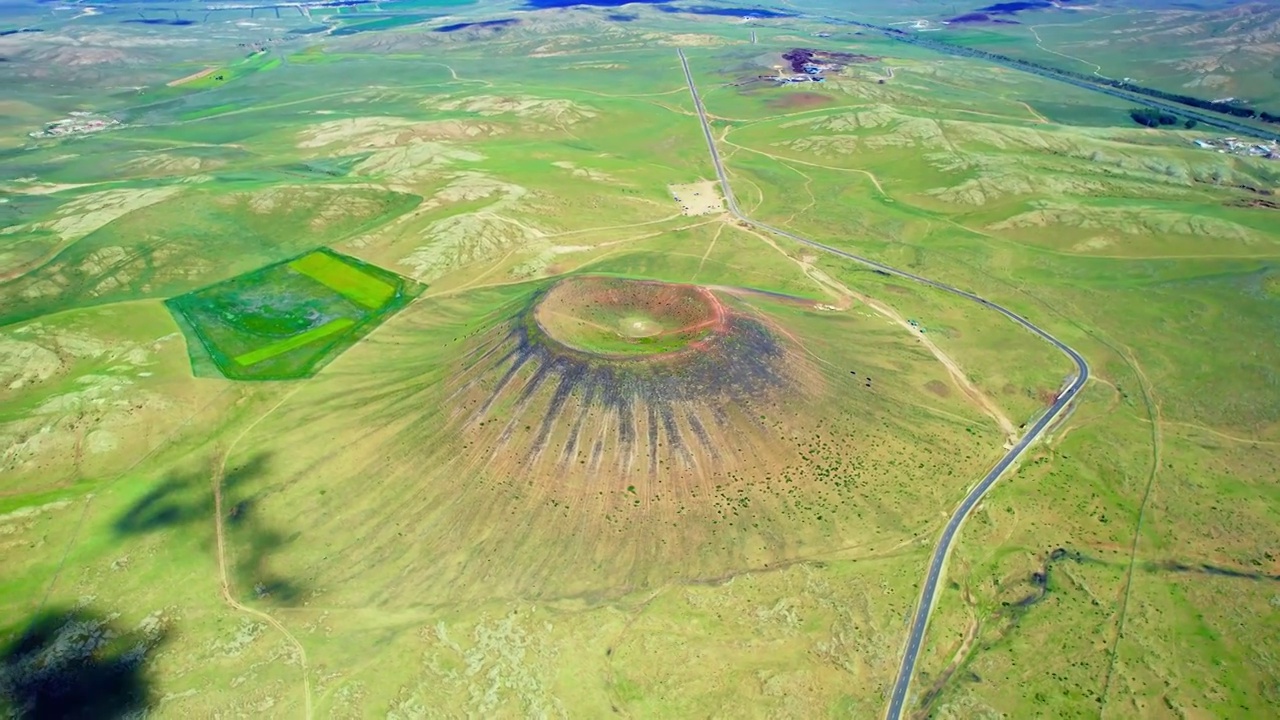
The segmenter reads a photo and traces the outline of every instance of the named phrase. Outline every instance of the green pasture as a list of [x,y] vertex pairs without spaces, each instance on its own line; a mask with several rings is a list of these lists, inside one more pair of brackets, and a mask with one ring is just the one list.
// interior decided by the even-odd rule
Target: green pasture
[[206,90],[219,87],[247,77],[255,73],[269,71],[280,66],[282,62],[281,58],[266,51],[259,51],[250,54],[238,62],[224,66],[205,76],[180,85],[177,89],[198,90]]
[[223,104],[188,112],[182,115],[182,120],[194,120],[222,114],[242,108],[236,104]]
[[[754,217],[987,296],[1049,328],[1087,356],[1096,379],[1069,422],[998,486],[968,524],[933,621],[917,687],[937,716],[1072,714],[1119,716],[1169,687],[1160,678],[1180,679],[1167,694],[1169,706],[1244,718],[1266,702],[1254,683],[1277,668],[1269,658],[1241,652],[1242,640],[1260,633],[1275,611],[1263,609],[1269,592],[1251,568],[1268,565],[1250,527],[1273,538],[1280,506],[1274,493],[1252,486],[1237,502],[1218,499],[1274,463],[1273,435],[1280,420],[1269,406],[1274,342],[1248,342],[1247,371],[1233,370],[1245,357],[1225,350],[1240,338],[1274,338],[1274,264],[1280,260],[1271,213],[1233,205],[1251,193],[1232,186],[1275,187],[1268,163],[1195,151],[1183,134],[1128,131],[1123,106],[1035,79],[1020,80],[1001,96],[1024,100],[1050,120],[1049,126],[1001,119],[1009,106],[974,106],[976,77],[953,71],[950,91],[937,75],[920,84],[929,94],[899,101],[888,124],[837,130],[785,123],[866,109],[867,104],[733,125],[722,148],[741,204]],[[1043,407],[1038,393],[1059,383],[1070,366],[1040,341],[993,316],[835,259],[817,260],[828,274],[916,318],[977,384],[1021,422]],[[1153,466],[1155,487],[1139,540],[1125,635],[1116,642],[1116,605],[1102,599],[1123,594],[1136,519]],[[1162,557],[1207,557],[1243,572],[1239,577],[1163,570]],[[838,134],[854,136],[856,150],[842,155],[793,148],[787,141]],[[979,642],[945,683],[938,679],[956,657],[956,641],[977,621]],[[1239,678],[1204,669],[1229,657],[1248,670]],[[1088,559],[1047,565],[1052,549],[1083,550]],[[1048,572],[1045,599],[1019,606],[1035,590],[1031,575]],[[722,90],[707,103],[712,114],[741,105]],[[970,183],[982,194],[951,196],[936,192]],[[1107,698],[1101,696],[1112,652],[1118,659]],[[932,141],[925,121],[948,121]],[[1055,208],[1051,221],[1029,220],[1045,207]],[[1204,637],[1196,652],[1177,639]],[[991,111],[990,117],[955,112],[961,108]]]
[[353,21],[349,20],[340,24],[331,34],[337,37],[353,35],[360,33],[384,31],[410,27],[430,21],[441,16],[437,14],[404,14],[367,20]]
[[[1211,100],[1232,96],[1249,100],[1258,107],[1276,112],[1277,94],[1273,68],[1261,61],[1261,52],[1251,47],[1250,40],[1234,45],[1227,38],[1244,31],[1238,18],[1224,12],[1206,12],[1202,20],[1152,7],[1098,15],[1071,12],[1037,16],[1037,21],[997,27],[948,29],[936,35],[947,42],[1003,54],[1070,71],[1113,78],[1130,77],[1145,86],[1169,92],[1187,94]],[[1270,8],[1266,8],[1244,23],[1266,27]],[[1211,65],[1194,66],[1196,59],[1208,60]],[[1255,42],[1266,43],[1265,29]]]
[[269,359],[309,344],[314,341],[350,328],[355,322],[349,318],[338,318],[325,324],[297,334],[289,338],[235,357],[236,364],[247,367],[263,360]]
[[197,373],[210,362],[226,377],[239,380],[295,379],[309,376],[410,301],[423,287],[391,273],[324,248],[167,301],[170,311],[180,319]]
[[[184,189],[160,201],[129,212],[71,241],[47,239],[42,242],[44,262],[0,288],[0,323],[11,323],[61,309],[137,299],[179,295],[267,264],[290,258],[322,241],[332,242],[388,221],[418,202],[416,196],[373,189],[347,189],[334,186],[310,189],[303,185],[271,187],[251,177]],[[352,211],[331,220],[321,219],[322,207],[313,202],[326,197],[333,203],[349,203]],[[31,292],[32,287],[46,288],[43,292]]]
[[322,284],[349,299],[370,309],[377,309],[382,307],[395,296],[398,288],[353,266],[331,254],[321,253],[312,253],[289,263],[290,268]]

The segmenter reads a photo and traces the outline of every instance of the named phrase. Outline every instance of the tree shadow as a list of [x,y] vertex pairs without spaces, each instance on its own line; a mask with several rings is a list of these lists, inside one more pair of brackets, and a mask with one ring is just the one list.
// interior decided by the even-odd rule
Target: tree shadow
[[1143,568],[1149,572],[1164,572],[1186,574],[1196,574],[1218,576],[1247,580],[1280,582],[1280,574],[1269,574],[1252,571],[1248,571],[1202,563],[1190,564],[1170,560],[1170,561],[1146,563]]
[[271,555],[289,542],[288,538],[261,519],[257,506],[261,495],[249,493],[250,481],[265,473],[267,459],[260,454],[244,465],[229,470],[224,479],[224,491],[225,528],[228,536],[235,539],[242,551],[233,568],[237,583],[243,592],[252,592],[254,597],[285,605],[295,605],[301,598],[301,589],[298,584],[271,571],[268,561]]
[[207,482],[201,486],[206,479],[194,474],[180,474],[167,477],[126,510],[113,524],[115,532],[120,535],[140,535],[181,526],[211,516],[213,505],[211,497],[201,497],[201,490],[208,490]]
[[[263,520],[257,509],[263,490],[255,487],[255,481],[267,477],[270,461],[269,453],[259,453],[242,464],[228,468],[221,485],[223,498],[223,526],[230,552],[228,559],[238,595],[285,605],[296,604],[303,594],[299,584],[272,571],[268,561],[275,552],[292,540]],[[180,528],[201,533],[210,548],[217,546],[212,522],[215,505],[210,475],[202,473],[179,473],[168,476],[121,514],[112,525],[118,535],[139,535]]]
[[133,630],[124,630],[115,623],[114,616],[104,616],[84,608],[45,609],[30,618],[23,629],[3,641],[3,649],[0,653],[0,716],[23,719],[90,718],[107,720],[142,716],[154,703],[153,687],[145,671],[146,655],[165,641],[167,634],[166,622],[162,616],[148,616]]

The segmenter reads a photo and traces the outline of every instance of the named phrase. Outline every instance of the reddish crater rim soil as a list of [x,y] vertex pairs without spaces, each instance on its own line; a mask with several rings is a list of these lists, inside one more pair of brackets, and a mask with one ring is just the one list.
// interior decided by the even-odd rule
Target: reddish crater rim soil
[[549,342],[572,352],[609,359],[653,361],[677,357],[703,348],[717,336],[724,334],[728,326],[728,313],[722,303],[709,289],[700,286],[598,276],[582,276],[564,279],[552,286],[537,302],[531,316],[539,333]]

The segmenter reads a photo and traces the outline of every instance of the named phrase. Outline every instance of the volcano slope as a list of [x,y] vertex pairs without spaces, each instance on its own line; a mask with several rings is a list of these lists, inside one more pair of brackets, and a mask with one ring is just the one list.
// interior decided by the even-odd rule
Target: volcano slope
[[651,484],[676,483],[667,493],[691,489],[690,478],[718,475],[744,466],[748,458],[762,463],[761,450],[768,447],[768,409],[788,400],[797,408],[817,393],[820,381],[808,358],[792,357],[761,321],[730,312],[710,290],[691,286],[608,278],[569,278],[543,291],[507,332],[497,332],[476,348],[479,356],[450,402],[477,409],[467,417],[477,447],[485,450],[479,473],[508,456],[515,464],[504,472],[523,471],[587,489],[600,488],[602,476],[620,478],[645,477]]
[[[267,447],[293,447],[292,460],[251,489],[256,513],[307,528],[304,539],[281,546],[271,557],[283,574],[310,578],[315,590],[309,601],[333,608],[584,597],[603,599],[674,581],[706,581],[850,548],[873,554],[912,543],[938,506],[951,500],[960,486],[935,479],[966,475],[985,463],[998,442],[970,406],[928,395],[923,387],[947,378],[923,349],[876,316],[818,311],[812,301],[694,286],[596,276],[571,276],[556,282],[487,289],[418,302],[296,393],[237,448],[232,464]],[[982,438],[970,451],[966,431]]]

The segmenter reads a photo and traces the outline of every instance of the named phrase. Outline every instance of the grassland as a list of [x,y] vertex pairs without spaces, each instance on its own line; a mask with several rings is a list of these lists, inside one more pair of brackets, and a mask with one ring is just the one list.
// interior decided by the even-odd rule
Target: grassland
[[[105,65],[103,87],[148,86],[142,93],[84,91],[81,65],[50,90],[26,74],[45,39],[12,53],[31,106],[0,114],[0,149],[13,177],[0,187],[0,523],[0,700],[18,716],[50,697],[42,677],[96,699],[95,714],[307,716],[687,716],[872,717],[882,712],[930,548],[951,509],[1060,386],[1070,367],[1040,341],[989,312],[753,231],[716,212],[687,216],[668,190],[713,179],[674,48],[687,47],[741,206],[753,217],[988,296],[1047,327],[1089,358],[1095,376],[1075,408],[985,500],[964,528],[928,635],[912,709],[935,717],[1258,717],[1274,706],[1280,496],[1273,485],[1280,434],[1276,389],[1279,237],[1268,206],[1278,181],[1273,165],[1190,148],[1185,132],[1136,130],[1109,98],[863,35],[823,38],[834,49],[882,58],[832,75],[820,89],[738,84],[823,27],[790,20],[741,23],[640,10],[626,23],[589,9],[529,14],[500,33],[434,33],[417,26],[288,39],[263,56],[283,61],[211,86],[164,84],[201,67],[229,67],[245,54],[202,37],[174,64]],[[80,139],[28,142],[26,126],[66,110],[58,94],[73,89],[126,126]],[[556,289],[593,283],[680,292],[562,296],[576,355],[537,341],[529,320]],[[607,357],[702,345],[712,348],[673,370]],[[662,300],[712,298],[729,318],[713,339],[697,329],[708,303],[669,311]],[[122,50],[98,36],[72,47]]]
[[1018,24],[943,32],[942,37],[948,41],[1032,60],[1064,69],[1115,78],[1129,77],[1148,87],[1212,100],[1233,97],[1274,113],[1280,101],[1274,70],[1277,9],[1265,3],[1244,2],[1189,13],[1186,8],[1130,7],[1103,14],[1072,12],[1032,13]]
[[254,73],[268,71],[279,67],[283,62],[280,57],[273,57],[265,51],[254,51],[238,62],[219,68],[215,68],[210,72],[202,72],[197,76],[190,76],[179,84],[184,90],[206,90],[243,79]]
[[369,309],[379,309],[386,305],[396,294],[398,289],[395,285],[373,276],[330,254],[321,252],[309,254],[289,263],[290,268],[311,278],[349,299]]
[[[1059,317],[1057,329],[1090,358],[1101,383],[1048,445],[988,500],[965,532],[964,546],[952,569],[953,588],[940,604],[930,662],[919,683],[933,713],[950,718],[998,711],[1015,715],[1155,717],[1178,711],[1245,717],[1274,700],[1265,678],[1275,671],[1266,654],[1240,651],[1244,639],[1265,632],[1276,565],[1266,554],[1202,545],[1172,528],[1216,527],[1252,548],[1262,527],[1274,528],[1275,494],[1255,486],[1228,506],[1207,497],[1228,487],[1184,466],[1203,451],[1185,432],[1217,448],[1221,471],[1239,478],[1256,477],[1249,464],[1275,465],[1274,423],[1266,370],[1248,380],[1231,371],[1227,357],[1209,358],[1207,349],[1275,332],[1262,329],[1275,236],[1248,211],[1236,211],[1232,194],[1253,192],[1196,180],[1221,159],[1186,153],[1123,129],[1062,128],[1061,142],[1039,133],[1058,131],[1053,122],[1030,125],[1040,151],[1019,150],[1019,162],[1037,166],[1028,185],[993,164],[992,148],[1016,148],[1017,119],[969,135],[968,123],[931,117],[856,102],[850,113],[824,109],[780,121],[766,117],[725,130],[731,166],[760,218],[839,241],[834,224],[861,229],[855,246],[915,272],[976,288],[1032,315]],[[806,203],[781,205],[750,187],[776,187],[788,174],[814,196],[838,197],[838,182],[876,182],[845,220],[838,201],[815,212]],[[886,298],[886,279],[829,263],[827,273],[848,283],[880,285],[872,294]],[[1145,205],[1143,230],[1120,220],[1126,194]],[[1230,678],[1204,665],[1237,656],[1248,676]],[[1027,207],[1055,208],[1043,231],[1023,224]],[[1126,145],[1147,168],[1124,190]],[[1276,186],[1268,164],[1243,163],[1236,172],[1261,173],[1264,194]],[[962,328],[959,337],[945,337],[949,351],[962,358],[975,351]],[[1211,637],[1198,661],[1187,657],[1188,645],[1170,638]],[[1254,519],[1249,530],[1224,531],[1220,522],[1242,513]],[[1165,213],[1174,210],[1220,230],[1202,231]],[[1093,166],[1050,166],[1084,152]],[[1183,180],[1155,168],[1188,162]],[[995,341],[1005,359],[1016,356],[1018,345]],[[991,190],[980,197],[959,194],[976,183]],[[797,126],[819,131],[798,139],[786,131]],[[1217,312],[1231,313],[1225,326],[1204,319]],[[928,326],[937,310],[912,310]],[[1188,592],[1204,604],[1188,615]],[[1196,671],[1215,679],[1211,685],[1191,681]],[[1156,205],[1151,200],[1169,193],[1182,196]],[[965,170],[943,183],[948,166]],[[979,317],[957,327],[982,328]],[[1184,483],[1200,475],[1198,493]],[[924,182],[948,190],[922,192]],[[905,309],[919,301],[893,300]],[[1099,239],[1090,243],[1073,226]],[[1192,199],[1204,191],[1211,203]]]
[[241,366],[249,366],[305,346],[315,341],[345,330],[353,326],[355,321],[349,318],[338,318],[321,325],[296,334],[288,338],[234,357],[235,363]]

